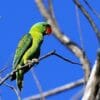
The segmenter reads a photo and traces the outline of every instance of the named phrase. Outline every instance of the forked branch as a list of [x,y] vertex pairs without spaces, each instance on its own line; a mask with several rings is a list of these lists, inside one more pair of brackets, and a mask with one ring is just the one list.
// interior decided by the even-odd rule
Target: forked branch
[[82,67],[85,73],[85,79],[87,82],[90,72],[90,65],[89,61],[84,52],[76,43],[72,41],[65,35],[61,32],[59,27],[58,27],[56,23],[56,20],[53,16],[52,18],[50,14],[44,5],[43,0],[35,0],[38,7],[42,15],[47,19],[50,24],[51,24],[54,36],[66,47],[77,57],[78,57],[82,65]]
[[[0,85],[1,85],[8,79],[16,72],[20,70],[22,70],[27,67],[31,68],[33,65],[37,63],[35,60],[33,60],[31,61],[20,68],[16,69],[9,73],[0,81]],[[40,61],[52,55],[55,55],[60,58],[70,63],[74,64],[81,65],[81,64],[74,62],[68,59],[63,57],[55,52],[55,50],[52,51],[45,55],[40,57],[38,60],[39,61]]]
[[[43,93],[43,96],[46,97],[58,94],[58,93],[62,93],[63,92],[71,89],[79,86],[83,85],[85,81],[83,80],[85,79],[81,79],[74,82],[70,82],[72,83],[66,84],[64,85],[53,89]],[[38,94],[30,97],[28,97],[23,100],[40,100],[41,96],[42,95]]]

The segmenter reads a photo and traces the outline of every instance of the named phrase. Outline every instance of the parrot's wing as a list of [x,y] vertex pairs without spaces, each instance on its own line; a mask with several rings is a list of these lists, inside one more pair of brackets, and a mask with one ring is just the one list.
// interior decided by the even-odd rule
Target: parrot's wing
[[19,62],[24,54],[27,50],[32,44],[32,38],[31,34],[27,34],[25,35],[24,35],[20,41],[16,50],[16,52],[14,58],[13,65],[13,69],[16,69],[16,67],[19,63]]

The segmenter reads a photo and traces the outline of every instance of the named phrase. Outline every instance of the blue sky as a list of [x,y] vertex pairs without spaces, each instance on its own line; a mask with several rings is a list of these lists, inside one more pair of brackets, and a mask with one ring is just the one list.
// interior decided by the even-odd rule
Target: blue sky
[[[9,66],[9,68],[2,76],[6,75],[7,73],[11,71],[11,61],[12,63],[14,53],[17,46],[18,42],[24,34],[28,32],[31,26],[35,23],[40,21],[44,21],[44,20],[36,6],[35,1],[35,0],[6,0],[1,0],[0,3],[0,36],[0,49],[0,69],[4,67],[5,66]],[[82,69],[81,66],[75,65],[73,65],[58,58],[54,56],[52,56],[40,62],[34,69],[35,72],[42,86],[44,92],[45,91],[46,91],[57,87],[82,78],[84,74]],[[62,32],[63,32],[71,39],[76,43],[81,46],[78,32],[75,9],[74,3],[70,0],[63,0],[58,2],[58,0],[53,0],[53,4],[56,18],[58,22],[58,24]],[[98,45],[95,34],[90,26],[90,25],[84,16],[79,11],[83,36],[84,49],[92,65],[94,62],[96,57],[96,53],[98,46]],[[77,58],[67,49],[52,35],[50,36],[46,36],[44,40],[44,42],[41,48],[41,55],[43,55],[54,49],[61,55],[72,60],[72,61],[79,62],[79,59]],[[25,76],[24,81],[24,85],[23,90],[21,94],[23,99],[24,98],[39,93],[36,85],[33,79],[30,70]],[[81,87],[75,89],[73,89],[57,95],[53,96],[47,98],[47,100],[67,100],[65,99],[70,100],[70,99],[74,94],[78,92]],[[17,100],[15,93],[10,89],[6,87],[4,85],[0,87],[0,95],[2,96],[2,100],[8,100],[8,98],[13,100]],[[100,1],[98,0],[99,1],[88,0],[91,5],[99,12],[100,12]],[[100,22],[100,18],[98,21],[97,17],[92,14],[89,9],[90,13],[96,22],[98,26]],[[10,81],[7,82],[15,86],[15,81],[12,82]],[[83,1],[81,1],[84,5]]]

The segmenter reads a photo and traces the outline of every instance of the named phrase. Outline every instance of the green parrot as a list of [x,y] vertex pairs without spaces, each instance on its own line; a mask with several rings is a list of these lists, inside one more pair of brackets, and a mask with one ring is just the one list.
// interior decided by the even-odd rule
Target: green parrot
[[[52,30],[51,31],[51,26],[46,22],[39,22],[35,24],[34,24],[29,31],[29,33],[23,36],[19,43],[17,48],[15,54],[13,62],[13,70],[17,69],[24,65],[28,63],[28,61],[34,59],[38,59],[40,54],[40,48],[43,41],[43,37],[46,35],[47,35],[51,34]],[[28,67],[29,68],[25,68],[23,69],[18,71],[11,76],[11,80],[15,80],[16,78],[17,85],[19,90],[21,91],[22,87],[22,86],[24,75],[30,68]]]

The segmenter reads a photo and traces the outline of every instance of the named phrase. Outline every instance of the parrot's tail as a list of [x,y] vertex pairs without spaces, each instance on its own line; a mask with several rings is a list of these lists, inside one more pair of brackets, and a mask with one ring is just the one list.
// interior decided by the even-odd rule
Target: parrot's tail
[[21,91],[23,86],[22,87],[23,81],[21,80],[17,80],[18,89]]
[[11,77],[11,81],[15,80],[16,78],[16,73],[14,73]]
[[16,72],[16,79],[18,88],[21,92],[21,90],[23,86],[23,71],[22,70],[18,70],[20,71]]

